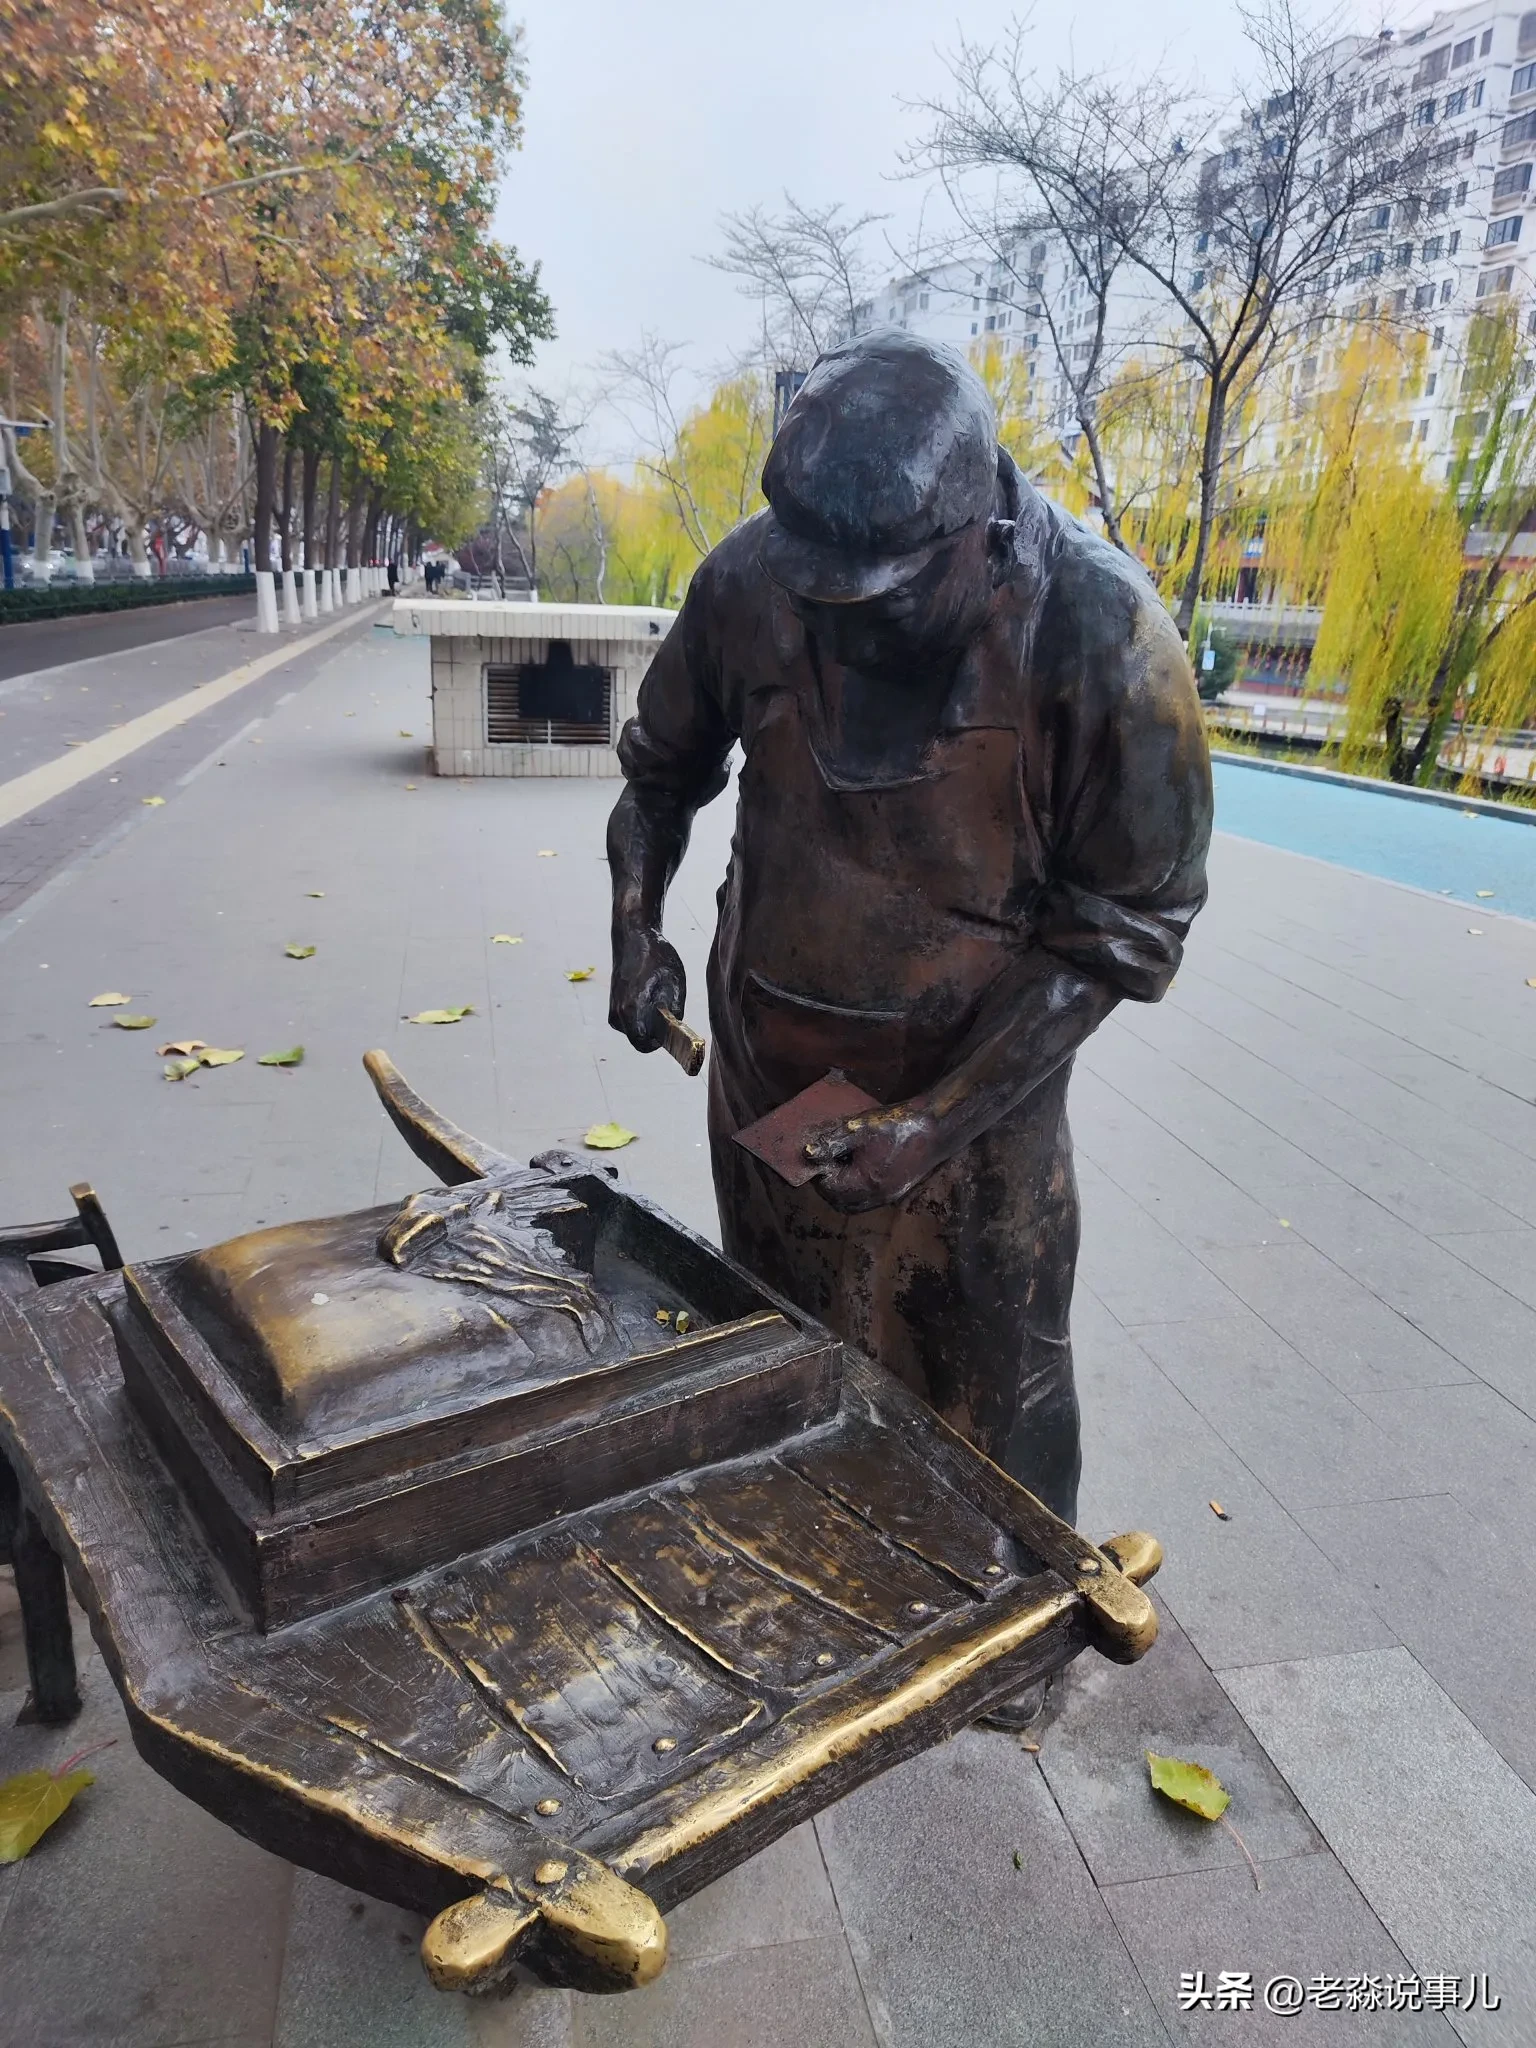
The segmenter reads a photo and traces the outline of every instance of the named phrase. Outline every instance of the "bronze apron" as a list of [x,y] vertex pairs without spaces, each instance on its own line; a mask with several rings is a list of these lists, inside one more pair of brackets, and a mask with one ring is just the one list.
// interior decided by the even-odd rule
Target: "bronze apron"
[[[913,776],[876,787],[849,784],[831,763],[817,685],[808,673],[799,687],[775,687],[751,733],[740,782],[736,833],[710,968],[712,1160],[726,1250],[901,1377],[977,1445],[1068,1518],[1074,1514],[1079,1461],[1068,1320],[1079,1227],[1065,1104],[1068,1067],[899,1203],[855,1217],[833,1210],[812,1186],[794,1190],[732,1141],[732,1134],[837,1066],[885,1103],[929,1086],[948,1067],[983,992],[1030,931],[1019,909],[1042,877],[1038,841],[1024,801],[1017,732],[993,727],[941,732]],[[816,917],[774,915],[785,898],[816,907]]]

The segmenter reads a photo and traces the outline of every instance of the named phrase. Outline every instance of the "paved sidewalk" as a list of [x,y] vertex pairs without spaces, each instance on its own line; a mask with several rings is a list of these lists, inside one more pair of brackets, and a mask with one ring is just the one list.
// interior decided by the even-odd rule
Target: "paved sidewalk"
[[[1129,1671],[1084,1658],[1033,1755],[1009,1738],[974,1731],[877,1781],[674,1914],[670,1967],[647,1992],[599,2001],[530,1987],[484,2005],[432,1993],[414,1955],[420,1924],[248,1846],[151,1776],[124,1743],[97,1758],[98,1783],[24,1864],[0,1871],[0,2047],[459,2048],[1140,2048],[1187,2040],[1527,2048],[1536,2035],[1536,1630],[1536,990],[1536,927],[1235,839],[1217,840],[1213,900],[1167,1002],[1118,1012],[1081,1060],[1073,1098],[1086,1222],[1076,1328],[1086,1432],[1085,1528],[1151,1528],[1166,1544],[1160,1644]],[[604,977],[571,985],[564,970],[604,962],[607,916],[601,829],[614,784],[438,782],[425,773],[426,650],[373,634],[322,653],[319,672],[210,771],[190,780],[0,939],[0,1217],[57,1211],[69,1180],[94,1179],[131,1257],[405,1193],[421,1175],[376,1108],[358,1057],[378,1044],[454,1119],[524,1155],[615,1116],[641,1134],[621,1160],[632,1181],[692,1224],[713,1228],[700,1086],[607,1033]],[[1499,2012],[1181,2013],[1181,1971],[1343,1979],[1488,1972]],[[98,1659],[88,1663],[84,1723],[58,1735],[12,1725],[21,1697],[14,1624],[0,1609],[0,1774],[39,1765],[123,1724]],[[724,803],[701,818],[671,916],[697,992],[732,821]],[[1202,1759],[1224,1778],[1261,1890],[1235,1837],[1158,1804],[1144,1784],[1146,1747]],[[303,1041],[297,1072],[241,1064],[168,1087],[152,1041],[188,1033],[254,1053]],[[86,1002],[111,987],[160,1020],[152,1034],[114,1032]],[[453,1028],[410,1027],[401,1013],[467,1001],[476,1014]]]

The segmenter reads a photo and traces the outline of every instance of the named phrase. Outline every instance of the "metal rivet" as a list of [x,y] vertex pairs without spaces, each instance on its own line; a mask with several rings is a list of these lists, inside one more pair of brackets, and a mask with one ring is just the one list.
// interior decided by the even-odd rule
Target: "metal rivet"
[[915,1615],[924,1615],[930,1611],[928,1604],[922,1601],[914,1601],[909,1604],[908,1611]]
[[550,1797],[538,1801],[536,1807],[536,1812],[541,1815],[548,1816],[555,1814],[560,1810],[562,1802],[556,1798]]
[[1088,1576],[1100,1575],[1102,1567],[1098,1559],[1088,1557],[1080,1560],[1077,1568],[1080,1574]]
[[674,1750],[677,1745],[675,1739],[668,1736],[660,1736],[654,1740],[652,1747],[655,1752],[664,1754]]
[[821,1667],[830,1666],[835,1660],[832,1652],[824,1651],[816,1655],[815,1663]]
[[568,1869],[567,1862],[556,1860],[549,1860],[536,1867],[534,1874],[535,1881],[541,1885],[554,1885],[566,1876]]
[[989,1564],[985,1568],[985,1574],[988,1576],[1001,1576],[1004,1568],[999,1564],[994,1562]]

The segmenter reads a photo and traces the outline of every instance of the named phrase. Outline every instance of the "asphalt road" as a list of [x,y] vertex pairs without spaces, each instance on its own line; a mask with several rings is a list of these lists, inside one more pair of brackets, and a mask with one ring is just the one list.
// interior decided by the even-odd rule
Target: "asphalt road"
[[0,680],[68,663],[132,649],[221,625],[236,624],[254,615],[254,598],[247,594],[231,597],[201,597],[136,611],[108,612],[0,625]]

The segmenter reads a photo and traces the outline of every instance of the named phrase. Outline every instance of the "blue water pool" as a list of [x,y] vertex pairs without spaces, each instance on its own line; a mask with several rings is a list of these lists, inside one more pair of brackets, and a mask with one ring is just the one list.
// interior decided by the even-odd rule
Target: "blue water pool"
[[[1216,828],[1241,837],[1311,856],[1486,908],[1536,920],[1536,826],[1437,805],[1219,760],[1215,765]],[[1479,898],[1479,890],[1493,890],[1492,898]]]

